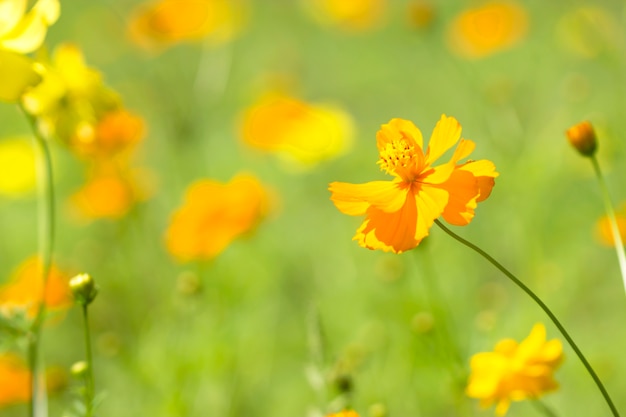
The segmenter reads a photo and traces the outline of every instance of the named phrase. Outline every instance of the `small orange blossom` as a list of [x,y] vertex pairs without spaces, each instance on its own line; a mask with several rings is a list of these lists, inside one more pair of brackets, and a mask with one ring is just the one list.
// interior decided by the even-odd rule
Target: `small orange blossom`
[[[477,203],[484,200],[489,196],[494,185],[494,178],[498,176],[493,163],[487,160],[459,162],[473,151],[475,144],[471,140],[461,139],[461,126],[455,118],[442,115],[433,132],[428,147],[424,153],[422,132],[411,122],[401,119],[394,119],[382,126],[377,135],[377,144],[380,156],[378,163],[381,169],[394,176],[392,181],[377,181],[361,184],[334,182],[330,184],[331,198],[337,208],[346,215],[367,216],[354,238],[363,247],[398,253],[414,248],[427,235],[435,219],[441,216],[449,223],[455,225],[466,225],[472,220]],[[435,161],[458,142],[452,157],[448,162],[434,167]]]
[[228,184],[223,184],[213,180],[201,180],[194,183],[187,189],[184,204],[173,215],[166,233],[166,246],[170,253],[179,260],[183,262],[194,260],[204,260],[213,258],[223,251],[235,238],[253,229],[266,214],[268,203],[268,194],[262,185],[255,177],[248,175],[239,175],[232,179]]
[[342,412],[328,414],[326,417],[359,417],[359,414],[356,412],[352,410],[343,410],[345,411],[340,411]]
[[14,404],[27,402],[30,398],[30,388],[31,374],[23,360],[14,354],[10,353],[2,353],[0,356],[0,407]]
[[26,311],[28,315],[32,317],[36,314],[39,304],[43,300],[45,302],[46,308],[51,310],[65,308],[71,306],[73,300],[69,288],[67,275],[61,271],[54,265],[51,266],[50,273],[48,277],[45,295],[43,290],[42,264],[38,257],[33,256],[22,263],[14,274],[9,282],[0,288],[0,307],[4,310],[22,309]]

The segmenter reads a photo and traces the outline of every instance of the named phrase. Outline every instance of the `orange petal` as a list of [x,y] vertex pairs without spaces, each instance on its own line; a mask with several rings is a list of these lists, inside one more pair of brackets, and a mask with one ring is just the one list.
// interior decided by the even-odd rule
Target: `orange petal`
[[500,175],[495,170],[495,166],[490,160],[480,160],[478,161],[472,161],[459,166],[460,170],[472,172],[472,174],[476,177],[479,190],[479,195],[476,201],[480,202],[488,198],[491,193],[492,189],[495,184],[494,178]]
[[332,194],[331,199],[335,205],[342,213],[350,215],[364,215],[370,207],[374,207],[385,213],[394,213],[401,209],[406,200],[408,187],[398,180],[392,181],[375,181],[362,184],[354,184],[338,182],[334,182],[330,184],[329,189]]
[[440,187],[446,190],[449,194],[448,202],[443,213],[444,219],[451,224],[461,226],[469,224],[474,216],[474,209],[477,207],[476,200],[479,194],[478,184],[476,178],[471,172],[456,169],[445,183],[441,184]]
[[449,117],[442,115],[440,120],[436,125],[431,136],[428,147],[426,163],[430,165],[448,150],[460,139],[462,128],[458,121],[453,117]]
[[358,230],[354,238],[362,246],[373,250],[378,249],[388,252],[401,253],[416,246],[420,242],[413,237],[417,226],[417,221],[418,213],[414,198],[407,198],[405,203],[400,210],[394,213],[386,213],[372,206],[368,211],[368,217]]

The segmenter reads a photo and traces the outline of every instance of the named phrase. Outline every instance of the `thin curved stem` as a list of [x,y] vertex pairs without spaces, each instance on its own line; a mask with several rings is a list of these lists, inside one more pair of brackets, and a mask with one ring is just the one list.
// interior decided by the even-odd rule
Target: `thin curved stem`
[[554,314],[542,300],[520,280],[492,257],[482,249],[454,233],[439,221],[436,218],[435,222],[440,228],[454,239],[478,253],[498,269],[536,302],[539,306],[548,316],[561,333],[578,357],[594,381],[612,412],[614,417],[619,417],[619,413],[601,381],[579,348],[561,323]]
[[625,290],[626,292],[626,256],[619,228],[617,222],[614,209],[611,200],[608,189],[600,168],[599,163],[595,155],[590,158],[591,159],[593,167],[599,182],[606,211],[609,221],[619,264]]
[[38,210],[38,241],[43,283],[35,318],[31,327],[28,342],[28,360],[31,372],[31,400],[29,404],[29,416],[34,417],[47,416],[45,401],[39,399],[40,395],[45,394],[45,388],[40,386],[41,382],[39,364],[39,350],[41,343],[41,330],[45,312],[45,295],[49,273],[51,268],[54,237],[54,193],[52,164],[50,152],[47,142],[41,133],[34,118],[21,108],[29,122],[34,134],[34,140],[37,156],[38,194],[39,201]]

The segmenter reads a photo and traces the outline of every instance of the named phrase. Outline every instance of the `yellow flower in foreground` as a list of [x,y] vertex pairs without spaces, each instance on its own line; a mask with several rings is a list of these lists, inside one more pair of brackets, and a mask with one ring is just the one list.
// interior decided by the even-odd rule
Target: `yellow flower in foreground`
[[326,417],[359,417],[359,414],[356,412],[352,410],[343,410],[345,411],[340,411],[342,412],[328,414]]
[[452,23],[448,30],[448,40],[453,51],[464,57],[473,58],[480,58],[511,47],[519,41],[527,33],[528,19],[525,10],[518,4],[508,1],[496,1],[477,8],[468,10],[459,15]]
[[496,414],[501,417],[507,413],[511,401],[520,401],[526,399],[535,399],[547,392],[558,389],[558,383],[553,379],[553,374],[563,360],[562,344],[557,338],[546,342],[546,331],[544,326],[538,322],[533,328],[529,336],[520,343],[512,339],[504,339],[497,344],[493,352],[486,352],[475,354],[471,360],[471,373],[466,391],[467,396],[481,400],[481,406],[487,408],[496,402]]
[[331,158],[345,151],[352,142],[352,121],[346,113],[339,109],[329,106],[309,104],[284,95],[272,95],[262,99],[245,112],[243,121],[242,134],[244,142],[253,147],[269,152],[277,153],[305,165],[312,165],[320,161]]
[[202,260],[211,259],[223,251],[235,238],[252,230],[266,214],[268,210],[268,193],[257,179],[249,175],[239,175],[226,184],[211,180],[201,180],[194,183],[187,189],[183,205],[173,215],[166,233],[166,245],[170,253],[180,261]]
[[217,43],[228,41],[238,32],[243,22],[244,13],[241,1],[227,0],[161,0],[140,6],[132,19],[130,27],[130,34],[134,41],[144,47],[166,46],[181,42],[189,42],[207,39]]
[[[597,223],[597,234],[601,243],[607,246],[614,246],[615,242],[611,227],[609,218],[605,215],[600,218]],[[621,210],[617,211],[615,214],[617,224],[622,241],[622,242],[626,242],[626,204],[624,204]]]
[[387,0],[307,0],[306,5],[315,19],[324,24],[332,26],[336,26],[349,31],[362,31],[376,27],[382,23],[384,19],[387,6]]
[[10,138],[0,140],[0,195],[15,197],[31,191],[36,187],[35,155],[33,146],[29,138]]
[[43,292],[43,285],[42,266],[38,257],[33,256],[21,264],[8,283],[0,287],[0,310],[7,312],[14,310],[24,310],[30,317],[34,316],[42,300],[44,301],[47,309],[54,310],[65,308],[71,306],[72,302],[72,296],[69,288],[67,275],[60,271],[56,266],[52,265],[48,279],[45,294]]
[[48,27],[54,23],[59,17],[60,6],[58,0],[39,0],[27,14],[26,12],[27,0],[0,0],[0,49],[9,50],[21,53],[29,53],[34,51],[41,46],[45,38]]
[[23,360],[19,357],[10,353],[2,353],[0,356],[0,407],[14,404],[27,402],[30,398],[30,386],[31,374]]
[[47,63],[42,71],[43,81],[36,86],[27,91],[23,98],[23,103],[26,110],[35,117],[48,136],[55,134],[60,139],[71,147],[77,146],[93,140],[99,122],[105,116],[122,108],[120,97],[112,90],[104,85],[101,74],[97,71],[87,66],[83,54],[77,46],[70,44],[62,44],[55,49],[51,62]]
[[[394,119],[382,126],[377,135],[377,144],[380,156],[378,163],[381,169],[394,176],[392,181],[377,181],[361,184],[334,182],[330,184],[331,198],[337,208],[346,215],[367,216],[354,238],[363,247],[398,253],[414,248],[427,235],[435,219],[441,216],[449,223],[455,225],[466,225],[472,220],[477,203],[484,200],[489,196],[494,185],[494,178],[498,176],[493,163],[487,160],[459,162],[473,151],[475,144],[471,140],[461,139],[461,126],[455,118],[443,115],[433,131],[428,147],[424,153],[423,134],[412,122],[401,119]],[[433,163],[457,143],[457,145],[450,160],[437,166]]]

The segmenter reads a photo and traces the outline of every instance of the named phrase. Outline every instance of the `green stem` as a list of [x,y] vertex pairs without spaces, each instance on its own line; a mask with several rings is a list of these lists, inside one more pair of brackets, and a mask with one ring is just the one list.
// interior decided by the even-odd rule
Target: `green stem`
[[620,231],[617,222],[614,209],[611,200],[608,189],[600,168],[599,163],[595,155],[590,158],[599,182],[606,211],[609,221],[611,227],[611,231],[614,239],[614,244],[616,251],[621,273],[625,290],[626,292],[626,257]]
[[37,156],[38,193],[39,203],[38,209],[39,255],[41,263],[43,287],[36,315],[30,330],[30,336],[28,340],[28,360],[31,373],[31,400],[29,404],[29,416],[34,417],[40,417],[47,416],[45,401],[40,399],[40,395],[45,395],[45,390],[39,386],[41,382],[39,364],[39,351],[41,344],[41,330],[45,312],[45,295],[49,273],[51,268],[54,236],[54,193],[52,163],[50,152],[47,142],[41,133],[34,118],[22,109],[29,122],[34,134],[34,140]]
[[436,219],[435,222],[440,228],[454,239],[478,253],[498,269],[529,296],[533,299],[548,316],[561,333],[578,357],[594,381],[611,410],[614,417],[619,417],[619,413],[605,388],[597,375],[583,354],[555,315],[539,297],[514,275],[487,253],[477,246],[457,235]]
[[91,341],[88,317],[88,306],[86,302],[82,306],[84,322],[85,353],[87,367],[85,393],[85,403],[86,417],[91,417],[93,414],[93,403],[95,392],[95,388],[93,372],[93,365]]

